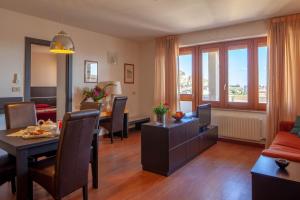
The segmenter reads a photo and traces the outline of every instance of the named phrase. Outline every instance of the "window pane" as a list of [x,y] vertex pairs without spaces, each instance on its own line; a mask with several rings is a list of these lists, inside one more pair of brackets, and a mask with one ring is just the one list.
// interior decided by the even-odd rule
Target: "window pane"
[[192,101],[180,101],[180,107],[181,111],[185,113],[192,112]]
[[202,53],[202,100],[205,101],[218,101],[220,100],[219,95],[219,51],[212,51],[210,52],[206,52]]
[[231,102],[248,102],[248,52],[247,48],[240,48],[238,49],[234,49],[228,50],[228,101]]
[[179,82],[180,80],[179,86],[180,94],[192,94],[192,55],[190,54],[186,54],[188,55],[180,55],[179,58]]
[[267,46],[260,46],[262,47],[258,47],[258,74],[259,80],[258,78],[259,84],[258,82],[259,88],[259,103],[267,103],[267,61],[268,57],[267,52]]

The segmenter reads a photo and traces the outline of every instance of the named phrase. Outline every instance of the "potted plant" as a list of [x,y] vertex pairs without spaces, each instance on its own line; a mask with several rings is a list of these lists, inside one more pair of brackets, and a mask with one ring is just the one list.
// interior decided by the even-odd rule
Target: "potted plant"
[[159,105],[155,107],[154,107],[153,111],[156,115],[157,119],[157,122],[163,123],[163,125],[166,121],[166,115],[169,110],[168,104],[166,103],[164,104],[160,103],[160,105]]
[[[93,88],[86,88],[83,90],[83,94],[84,98],[81,103],[81,107],[91,107],[90,103],[91,104],[97,104],[97,105],[93,107],[96,107],[100,104],[102,99],[108,96],[106,90],[108,87],[114,85],[111,83],[106,85],[102,88],[98,86],[98,85]],[[90,105],[87,105],[88,104]]]

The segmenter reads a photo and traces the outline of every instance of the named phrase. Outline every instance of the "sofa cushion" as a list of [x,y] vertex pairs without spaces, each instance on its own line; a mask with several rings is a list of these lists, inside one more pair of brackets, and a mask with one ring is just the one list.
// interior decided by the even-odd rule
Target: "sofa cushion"
[[299,151],[300,149],[300,137],[299,137],[296,135],[292,134],[288,132],[286,132],[280,131],[282,132],[278,132],[271,146],[274,144],[275,145],[280,145],[289,147],[298,149]]
[[295,124],[295,122],[291,121],[281,121],[280,124],[280,131],[290,132],[294,126]]
[[290,151],[288,150],[292,150],[288,148],[290,147],[285,147],[287,148],[281,148],[283,149],[277,148],[272,148],[266,149],[262,152],[262,156],[263,155],[276,158],[281,158],[286,159],[291,161],[300,162],[300,149],[299,152],[298,152],[294,150]]

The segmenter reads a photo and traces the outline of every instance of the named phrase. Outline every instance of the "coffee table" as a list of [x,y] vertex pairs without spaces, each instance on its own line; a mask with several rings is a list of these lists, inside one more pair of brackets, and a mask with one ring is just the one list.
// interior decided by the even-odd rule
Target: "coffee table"
[[255,164],[251,171],[252,177],[252,200],[293,200],[300,199],[300,163],[290,161],[289,167],[288,165],[285,170],[281,170],[275,163],[275,158],[264,156],[261,155]]

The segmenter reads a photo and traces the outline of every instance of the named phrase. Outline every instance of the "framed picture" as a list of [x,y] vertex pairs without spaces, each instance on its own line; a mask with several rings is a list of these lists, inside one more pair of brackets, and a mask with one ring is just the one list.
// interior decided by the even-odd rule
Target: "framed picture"
[[91,61],[85,60],[84,73],[84,82],[87,83],[97,83],[98,81],[98,62],[96,61]]
[[125,63],[124,66],[124,83],[130,84],[134,84],[134,64],[129,64]]

